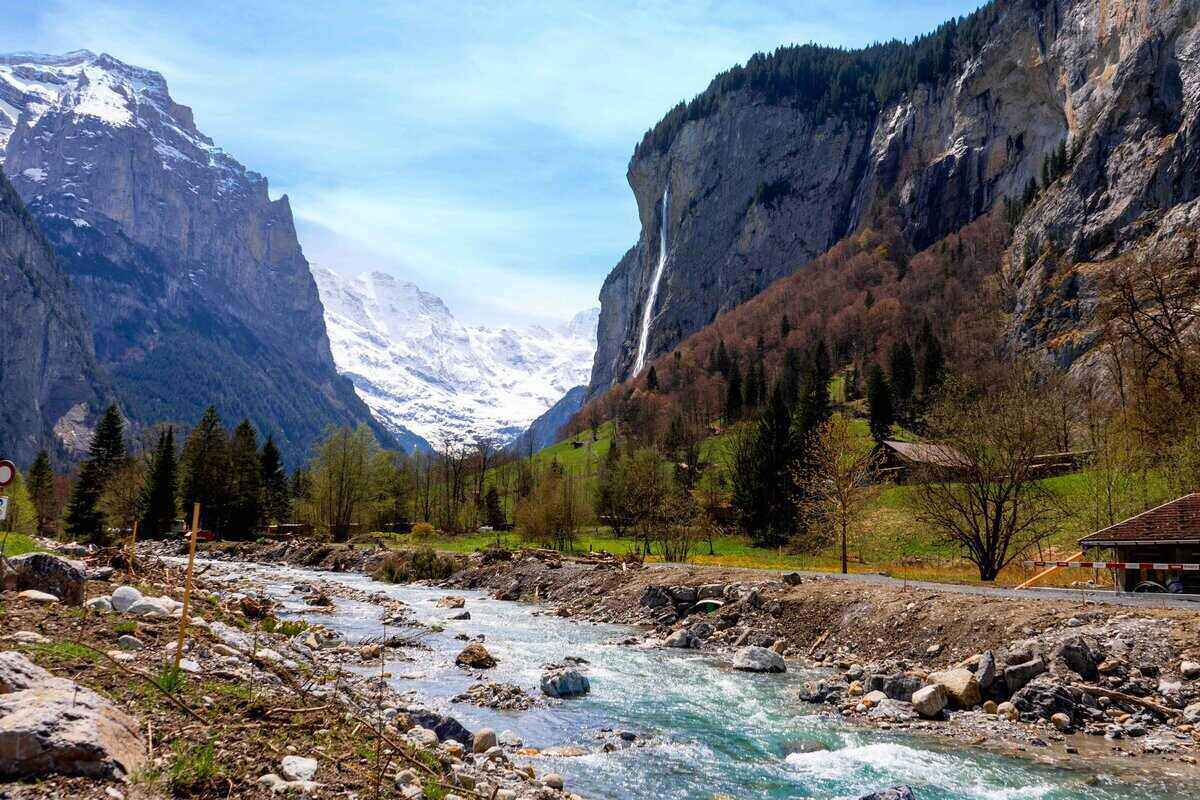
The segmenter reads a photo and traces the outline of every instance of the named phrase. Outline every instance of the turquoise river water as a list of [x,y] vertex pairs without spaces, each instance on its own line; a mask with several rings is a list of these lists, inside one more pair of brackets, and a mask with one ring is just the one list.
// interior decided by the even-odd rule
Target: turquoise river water
[[[295,601],[293,584],[319,578],[370,591],[381,591],[408,604],[422,621],[442,623],[446,632],[427,637],[434,653],[386,665],[397,690],[417,692],[439,711],[451,714],[469,729],[513,730],[531,747],[578,745],[593,752],[580,757],[528,759],[540,770],[562,773],[569,789],[586,797],[626,800],[707,800],[723,794],[734,798],[849,798],[904,782],[913,787],[919,800],[1178,800],[1200,796],[1159,787],[1125,785],[1110,777],[1040,766],[1029,761],[936,744],[926,737],[855,729],[796,699],[804,674],[756,675],[734,672],[723,659],[693,652],[620,646],[609,642],[631,630],[540,615],[536,606],[490,600],[480,593],[464,592],[471,620],[446,621],[449,612],[433,605],[446,591],[376,583],[363,576],[238,564],[235,575],[254,578],[290,612],[344,633],[351,641],[385,635],[377,605],[338,599],[336,613],[316,613]],[[453,638],[456,633],[485,636],[487,648],[500,662],[487,679],[517,684],[536,694],[542,665],[572,655],[586,659],[592,693],[581,699],[554,701],[525,712],[499,712],[448,701],[475,680],[452,663],[463,642]],[[633,731],[644,744],[608,753],[598,751],[600,730]]]

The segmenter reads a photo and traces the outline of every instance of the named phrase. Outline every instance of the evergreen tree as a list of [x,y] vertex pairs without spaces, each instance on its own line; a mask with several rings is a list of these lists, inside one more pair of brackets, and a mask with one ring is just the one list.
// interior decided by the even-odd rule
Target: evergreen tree
[[742,416],[744,399],[741,373],[736,362],[733,362],[729,369],[724,416],[727,424],[731,424],[739,420]]
[[874,440],[878,443],[890,438],[892,426],[894,422],[894,412],[891,391],[882,369],[876,364],[872,364],[868,374],[867,393],[870,432]]
[[56,527],[57,505],[53,470],[50,463],[47,451],[43,449],[39,452],[29,470],[26,480],[27,489],[36,517],[36,532],[42,536],[52,536]]
[[654,366],[651,365],[647,373],[647,380],[646,385],[648,390],[652,392],[657,392],[659,389],[659,383],[657,373]]
[[229,440],[215,407],[210,405],[187,438],[182,452],[180,494],[186,518],[190,525],[193,503],[201,503],[201,524],[203,528],[223,532],[227,526],[231,465]]
[[786,342],[786,341],[792,329],[790,319],[786,313],[781,317],[780,328],[780,340]]
[[798,403],[802,391],[804,376],[803,360],[800,351],[796,348],[788,348],[785,354],[780,384],[784,395],[785,402],[791,407]]
[[311,499],[311,490],[312,486],[311,475],[308,469],[304,467],[297,467],[292,473],[289,484],[289,493],[294,504]]
[[734,443],[731,502],[740,524],[757,546],[774,547],[784,544],[795,534],[799,523],[797,469],[802,448],[793,426],[792,416],[779,386],[771,394],[754,427],[743,432]]
[[144,514],[141,523],[141,535],[151,537],[162,536],[170,532],[177,516],[178,467],[173,428],[169,427],[159,433],[143,495]]
[[760,402],[759,391],[759,383],[758,372],[760,368],[757,363],[751,362],[744,382],[743,399],[744,406],[746,410],[751,410],[757,408]]
[[496,530],[503,528],[507,521],[501,506],[499,494],[496,488],[493,486],[486,491],[484,499],[485,513],[486,524]]
[[124,464],[128,456],[124,440],[124,421],[117,407],[115,404],[109,406],[96,428],[89,450],[89,457],[82,466],[79,477],[72,490],[66,514],[66,531],[71,537],[97,544],[105,544],[107,540],[103,516],[99,509],[98,504],[107,482]]
[[945,359],[940,342],[934,334],[927,319],[918,338],[918,352],[920,360],[919,369],[919,385],[922,404],[927,405],[943,382],[945,377]]
[[895,406],[898,411],[905,411],[910,408],[916,386],[916,370],[915,361],[912,349],[907,341],[902,341],[893,345],[889,354],[889,360],[890,386]]
[[261,462],[259,456],[256,431],[248,420],[243,420],[235,429],[230,446],[230,469],[228,519],[228,532],[236,536],[252,536],[257,530],[262,520],[262,481]]
[[734,363],[729,354],[723,339],[719,339],[715,357],[716,371],[728,380],[731,373]]
[[263,491],[263,510],[266,521],[276,523],[289,521],[291,515],[291,493],[286,473],[283,467],[281,455],[271,436],[268,436],[261,453],[260,460]]

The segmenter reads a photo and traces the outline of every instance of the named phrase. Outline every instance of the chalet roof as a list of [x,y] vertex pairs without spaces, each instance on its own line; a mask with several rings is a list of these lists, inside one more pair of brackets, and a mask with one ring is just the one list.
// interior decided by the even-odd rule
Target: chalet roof
[[1093,533],[1079,540],[1082,547],[1091,547],[1115,545],[1185,543],[1200,543],[1200,493],[1192,493],[1163,504]]
[[924,442],[908,442],[893,440],[884,440],[882,446],[893,451],[902,459],[911,463],[928,465],[946,468],[960,468],[966,465],[967,461],[958,451],[948,445]]

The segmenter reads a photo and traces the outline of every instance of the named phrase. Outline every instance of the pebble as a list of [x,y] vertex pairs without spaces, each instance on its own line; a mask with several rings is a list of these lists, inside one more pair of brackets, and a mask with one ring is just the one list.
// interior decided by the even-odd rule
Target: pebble
[[562,790],[564,787],[564,780],[562,776],[556,773],[548,773],[542,777],[543,784],[549,788],[557,790]]
[[135,651],[144,649],[145,646],[143,642],[134,636],[126,634],[119,637],[117,641],[118,647],[123,650],[128,651]]
[[292,755],[284,757],[281,761],[280,768],[282,776],[289,781],[310,781],[314,776],[318,767],[318,759]]
[[46,604],[57,604],[60,602],[58,596],[44,592],[30,589],[19,592],[16,597],[37,603]]
[[50,639],[40,634],[33,631],[18,631],[4,637],[5,640],[12,641],[21,644],[45,644],[50,642]]

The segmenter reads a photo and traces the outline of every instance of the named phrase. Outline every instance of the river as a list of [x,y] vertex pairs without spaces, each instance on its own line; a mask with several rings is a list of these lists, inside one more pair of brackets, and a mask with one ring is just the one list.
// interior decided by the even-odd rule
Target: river
[[[467,598],[470,621],[445,621],[450,612],[433,605],[447,591],[377,583],[360,575],[214,562],[210,577],[250,578],[284,605],[283,615],[296,615],[344,633],[350,641],[385,635],[377,605],[338,598],[336,613],[321,613],[300,604],[290,590],[296,582],[322,579],[373,592],[381,591],[408,604],[422,621],[442,623],[446,632],[427,637],[433,653],[418,653],[416,662],[398,661],[386,666],[398,691],[414,691],[473,730],[484,726],[517,732],[531,748],[578,745],[593,752],[579,757],[529,759],[538,770],[562,773],[569,789],[586,797],[628,800],[710,800],[724,795],[733,798],[851,798],[896,784],[910,783],[920,800],[1183,800],[1196,795],[1124,784],[1104,775],[1087,775],[966,748],[944,747],[922,736],[855,729],[795,699],[804,674],[754,675],[732,671],[723,659],[687,651],[618,646],[610,640],[631,633],[626,627],[592,624],[539,614],[536,606],[492,600],[479,593],[455,592]],[[586,698],[552,702],[525,712],[501,712],[448,701],[475,681],[452,662],[464,643],[453,636],[484,634],[488,650],[500,661],[487,680],[517,684],[536,694],[542,665],[572,655],[587,659],[592,691]],[[634,732],[642,745],[607,753],[599,751],[601,729]]]

